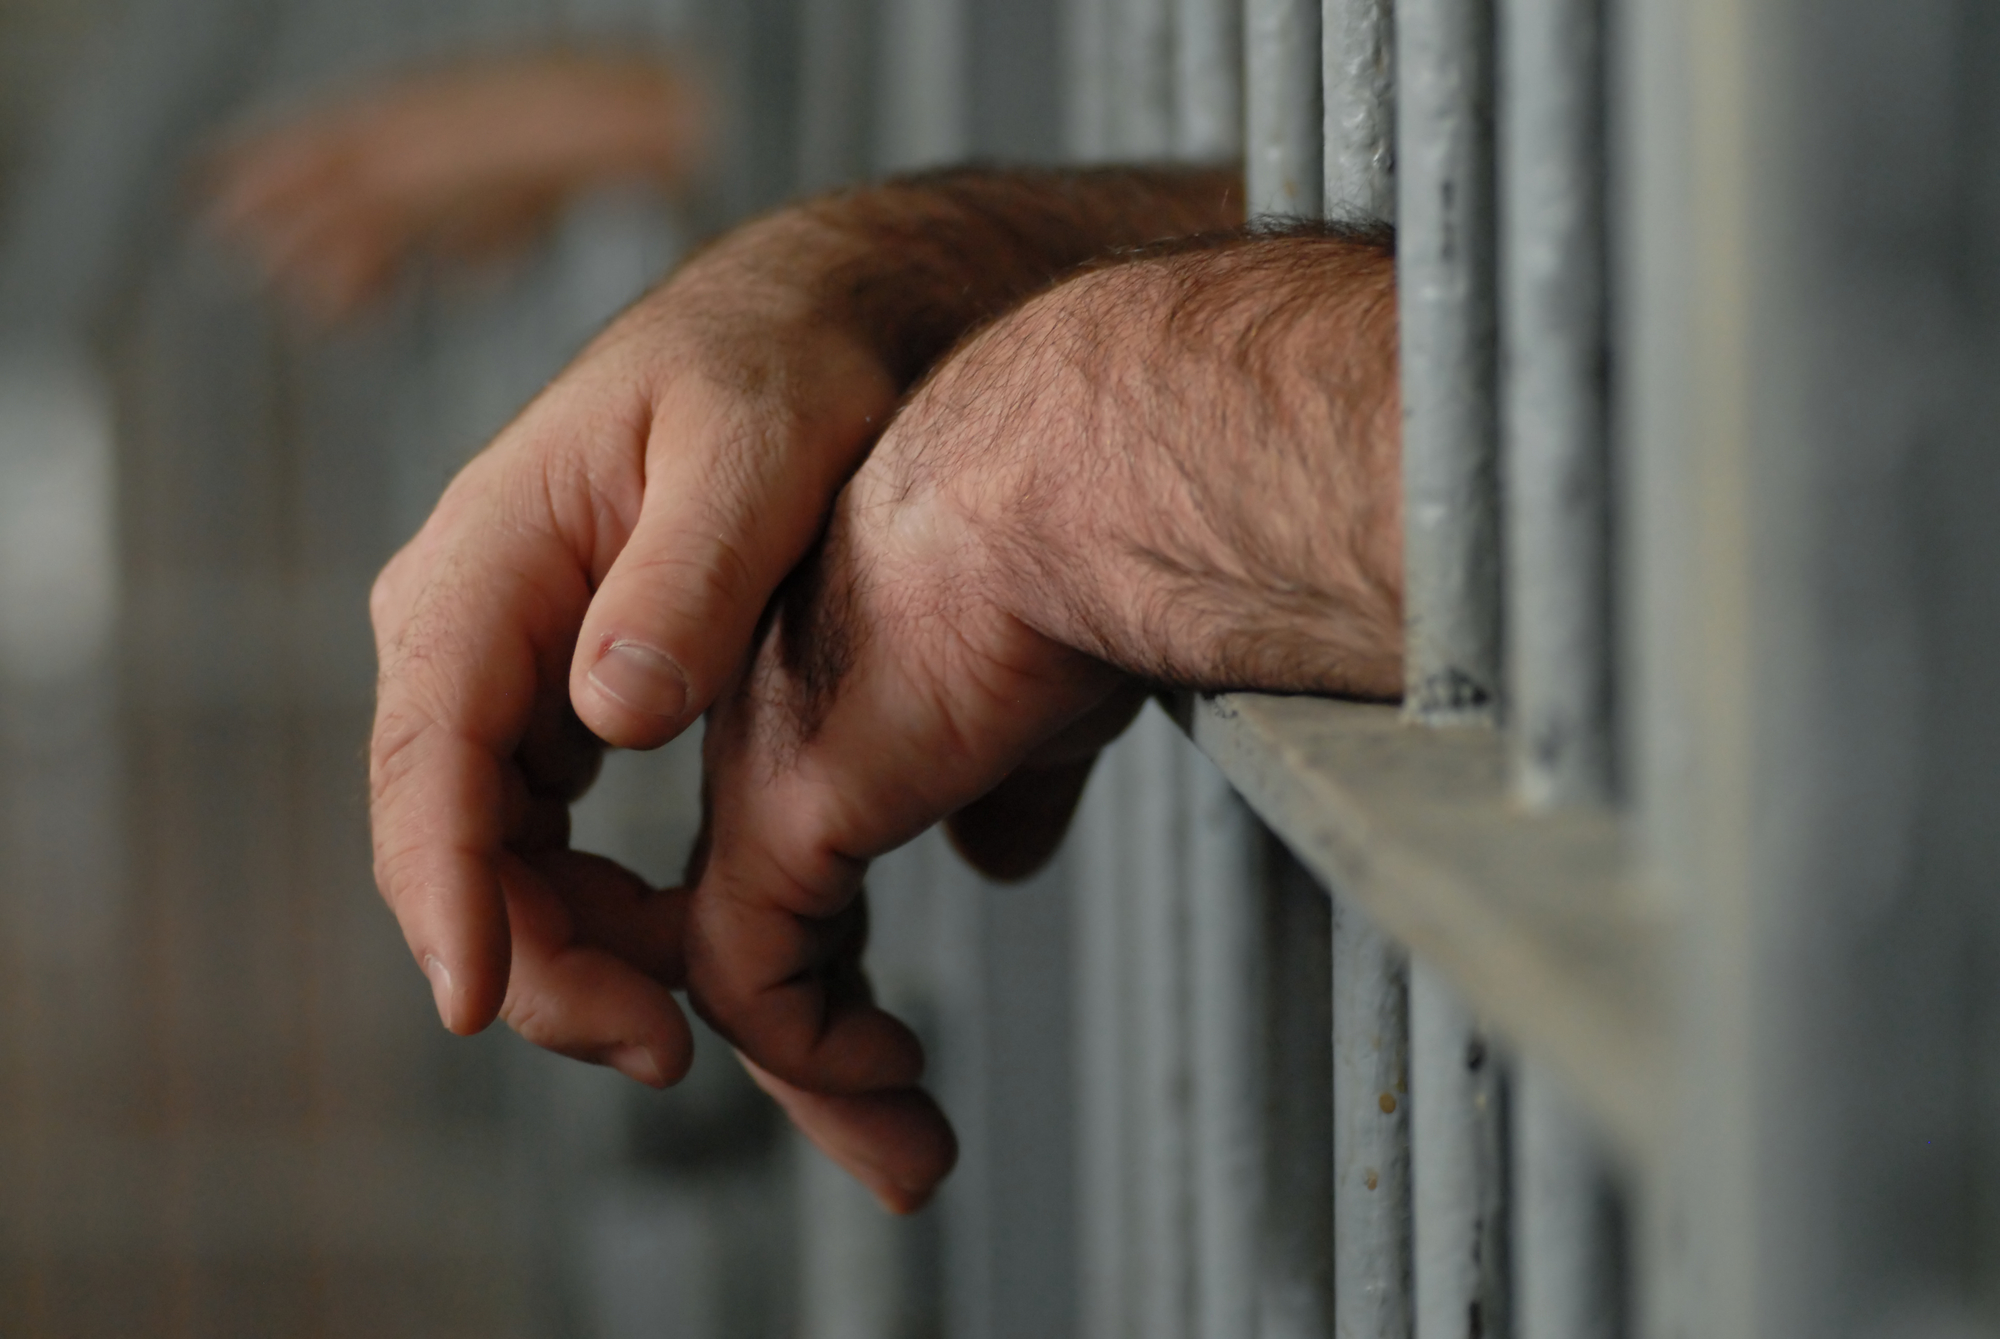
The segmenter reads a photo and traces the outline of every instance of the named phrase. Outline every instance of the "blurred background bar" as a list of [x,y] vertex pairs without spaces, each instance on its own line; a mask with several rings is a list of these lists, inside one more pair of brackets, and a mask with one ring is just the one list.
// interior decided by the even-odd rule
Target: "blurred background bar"
[[1316,0],[1244,0],[1246,70],[1245,171],[1251,216],[1314,217],[1320,212],[1322,189],[1322,107],[1319,72],[1319,12]]
[[1618,1193],[1605,1174],[1606,1158],[1599,1139],[1557,1077],[1532,1061],[1515,1066],[1510,1087],[1510,1121],[1514,1136],[1512,1263],[1514,1268],[1513,1313],[1516,1334],[1533,1339],[1621,1339],[1631,1333],[1628,1308],[1627,1237]]
[[1236,160],[1242,155],[1244,115],[1242,33],[1244,16],[1239,0],[1177,0],[1174,12],[1175,36],[1175,147],[1177,156],[1191,161],[1223,162]]
[[1128,748],[1135,787],[1126,860],[1131,871],[1124,932],[1134,965],[1133,1007],[1137,1028],[1130,1110],[1138,1118],[1128,1135],[1138,1144],[1132,1184],[1138,1284],[1137,1332],[1167,1339],[1191,1339],[1198,1316],[1195,1263],[1194,1036],[1189,882],[1184,876],[1184,806],[1187,741],[1158,711],[1149,708],[1135,728]]

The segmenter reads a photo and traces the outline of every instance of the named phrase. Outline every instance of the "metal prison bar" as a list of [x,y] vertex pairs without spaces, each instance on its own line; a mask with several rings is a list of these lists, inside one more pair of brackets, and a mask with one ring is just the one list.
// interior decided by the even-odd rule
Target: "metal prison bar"
[[[1246,185],[1251,212],[1383,220],[1401,218],[1411,715],[1422,722],[1490,722],[1500,698],[1493,64],[1491,7],[1461,0],[1405,0],[1398,14],[1381,4],[1314,5],[1248,0]],[[1233,1200],[1234,1215],[1196,1205],[1196,1221],[1229,1222],[1235,1236],[1208,1244],[1207,1269],[1184,1281],[1173,1256],[1155,1256],[1155,1265],[1193,1296],[1166,1294],[1164,1312],[1130,1333],[1178,1333],[1174,1301],[1193,1304],[1204,1334],[1502,1335],[1510,1329],[1507,1095],[1499,1055],[1481,1037],[1447,981],[1421,963],[1413,973],[1362,910],[1337,904],[1332,919],[1332,1298],[1318,1307],[1259,1307],[1259,1281],[1280,1297],[1311,1295],[1311,1273],[1258,1281],[1245,1260],[1265,1226],[1241,1190],[1202,1183],[1203,1195]],[[1588,1151],[1547,1138],[1523,1145],[1524,1173],[1538,1193],[1525,1199],[1523,1268],[1539,1272],[1523,1299],[1537,1311],[1522,1319],[1546,1334],[1612,1334],[1620,1322],[1600,1214],[1579,1213],[1572,1201],[1599,1194]],[[1252,900],[1248,881],[1216,882],[1198,893],[1196,971],[1250,938],[1228,934]],[[1546,17],[1541,50],[1530,35],[1517,40],[1521,58],[1554,67],[1589,102],[1599,53],[1593,43],[1570,41],[1565,12]],[[1240,1012],[1203,1020],[1212,1034],[1238,1026],[1237,1042],[1208,1048],[1204,1059],[1272,1054]],[[1542,412],[1586,420],[1564,443],[1571,456],[1603,452],[1603,434],[1590,435],[1590,409],[1571,410],[1566,385],[1549,392]],[[1602,212],[1585,209],[1566,242],[1580,243],[1578,255],[1601,255]],[[1289,1076],[1241,1076],[1234,1086],[1243,1100],[1255,1101]],[[1556,156],[1570,145],[1521,136],[1526,155]],[[1252,977],[1288,975],[1269,963],[1284,945],[1263,942],[1266,963],[1249,965]],[[1540,1112],[1562,1098],[1545,1090],[1530,1111],[1545,1136],[1555,1127]],[[1563,164],[1595,185],[1599,164],[1589,160]],[[1542,695],[1555,712],[1577,713],[1558,688]],[[1586,331],[1602,329],[1587,293],[1579,317]],[[1573,747],[1592,757],[1608,751],[1602,739],[1581,739]],[[1109,1304],[1093,1318],[1111,1333],[1120,1309]],[[1557,597],[1547,618],[1580,622]],[[1561,253],[1544,285],[1569,281]],[[1239,1167],[1238,1185],[1256,1185],[1254,1160]],[[1609,663],[1608,646],[1584,648],[1597,665]],[[1603,517],[1602,489],[1580,506]],[[1602,403],[1602,390],[1587,379],[1575,388]],[[1602,567],[1603,547],[1575,555]],[[1153,894],[1172,886],[1171,879],[1145,879]],[[1603,619],[1583,623],[1602,639]]]
[[[1396,222],[1402,317],[1410,678],[1407,710],[1245,695],[1181,703],[1178,732],[1150,711],[1094,779],[1076,835],[1073,930],[1078,1332],[1096,1336],[1605,1339],[1615,1336],[1973,1335],[1996,1329],[1996,1272],[1977,1248],[2000,1226],[1989,970],[2000,923],[1988,910],[2000,726],[1989,685],[2000,654],[1992,358],[2000,292],[1999,21],[1974,4],[1835,0],[1072,0],[1063,6],[1070,149],[1081,160],[1242,155],[1252,212]],[[1014,1333],[997,1309],[964,1319],[967,1333]]]

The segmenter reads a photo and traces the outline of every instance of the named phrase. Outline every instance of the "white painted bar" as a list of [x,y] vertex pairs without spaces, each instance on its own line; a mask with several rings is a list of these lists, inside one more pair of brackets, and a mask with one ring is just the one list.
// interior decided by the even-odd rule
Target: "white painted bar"
[[[1407,988],[1403,955],[1334,884],[1331,929],[1332,988],[1335,1334],[1405,1339],[1412,1325],[1412,1233],[1409,1174]],[[1393,216],[1393,156],[1388,138],[1393,124],[1392,12],[1387,0],[1327,0],[1318,55],[1326,88],[1318,134],[1326,214],[1363,223]]]
[[1109,149],[1114,157],[1140,161],[1165,159],[1173,153],[1175,121],[1173,25],[1173,0],[1103,0],[1111,25],[1106,35],[1111,83],[1107,122],[1110,130]]
[[1129,1108],[1127,1071],[1134,1049],[1127,1005],[1133,964],[1128,947],[1126,842],[1130,827],[1131,767],[1126,749],[1114,746],[1098,764],[1076,821],[1078,880],[1074,895],[1076,962],[1078,1145],[1079,1334],[1120,1339],[1136,1333],[1131,1305],[1136,1231],[1127,1166],[1136,1118]]
[[1392,0],[1325,0],[1322,9],[1322,79],[1324,91],[1324,212],[1328,218],[1358,221],[1395,220],[1394,11]]
[[1532,1060],[1516,1064],[1511,1089],[1510,1117],[1514,1136],[1513,1237],[1516,1333],[1527,1339],[1622,1339],[1626,1335],[1624,1237],[1615,1190],[1607,1175],[1602,1141],[1555,1076]]
[[1334,1333],[1333,1132],[1331,902],[1322,886],[1276,839],[1265,832],[1262,842],[1266,959],[1262,985],[1265,1014],[1264,1203],[1258,1254],[1260,1270],[1256,1335],[1261,1339],[1322,1339]]
[[1432,723],[1490,722],[1499,710],[1501,690],[1499,507],[1497,467],[1492,99],[1492,18],[1489,0],[1401,0],[1397,8],[1398,271],[1400,296],[1404,422],[1403,457],[1406,557],[1406,708],[1414,718]]
[[1410,977],[1412,1184],[1415,1250],[1415,1333],[1418,1339],[1507,1339],[1510,1334],[1506,1089],[1501,1064],[1449,983],[1420,958],[1412,963]]
[[1129,870],[1124,935],[1132,956],[1133,1084],[1130,1094],[1128,1134],[1135,1142],[1132,1231],[1139,1250],[1134,1317],[1144,1339],[1186,1339],[1194,1333],[1194,1279],[1193,1090],[1186,850],[1187,794],[1184,773],[1191,749],[1167,716],[1149,705],[1132,728],[1123,746],[1130,752],[1134,785],[1126,858]]
[[1186,768],[1190,825],[1188,863],[1194,1112],[1194,1163],[1197,1333],[1205,1339],[1256,1334],[1266,1185],[1266,983],[1269,957],[1275,946],[1266,939],[1264,878],[1256,824],[1217,769],[1197,754]]
[[1319,61],[1319,12],[1316,0],[1245,0],[1247,196],[1251,216],[1315,217],[1322,208],[1322,120]]
[[1175,0],[1174,20],[1175,104],[1174,148],[1178,157],[1193,161],[1225,161],[1242,154],[1244,137],[1243,50],[1243,12],[1240,0]]
[[1334,898],[1332,976],[1334,1044],[1333,1100],[1334,1224],[1336,1335],[1404,1339],[1412,1333],[1408,1012],[1406,968],[1396,952],[1354,904]]

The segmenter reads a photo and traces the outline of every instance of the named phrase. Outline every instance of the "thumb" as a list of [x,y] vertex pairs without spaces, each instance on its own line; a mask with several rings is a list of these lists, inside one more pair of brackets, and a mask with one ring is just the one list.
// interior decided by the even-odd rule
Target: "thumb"
[[856,349],[843,346],[823,359],[811,386],[788,389],[784,404],[771,405],[774,395],[686,373],[668,385],[658,402],[647,441],[642,509],[627,539],[603,576],[581,626],[569,688],[578,715],[597,736],[618,747],[650,749],[674,737],[711,704],[739,666],[770,595],[812,544],[839,487],[895,403],[893,387],[879,365]]

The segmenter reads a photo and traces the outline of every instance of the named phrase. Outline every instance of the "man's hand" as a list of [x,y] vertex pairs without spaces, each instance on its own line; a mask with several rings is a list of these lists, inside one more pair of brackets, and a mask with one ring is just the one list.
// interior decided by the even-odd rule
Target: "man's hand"
[[[634,879],[567,854],[567,806],[592,775],[601,744],[652,748],[677,735],[734,679],[772,592],[812,545],[833,498],[910,384],[962,333],[1090,257],[1157,238],[1231,225],[1238,210],[1226,172],[952,173],[830,197],[757,221],[711,247],[620,319],[453,483],[428,524],[378,579],[372,607],[382,669],[370,763],[377,878],[451,1030],[474,1033],[500,1015],[545,1046],[671,1080],[685,1063],[685,1027],[661,984],[678,984],[673,897],[643,895]],[[580,955],[624,951],[630,919],[631,968]]]
[[840,498],[824,543],[788,583],[755,661],[713,712],[706,744],[709,820],[695,870],[687,943],[690,996],[811,1136],[897,1210],[923,1202],[951,1162],[950,1130],[917,1086],[922,1060],[911,1034],[874,1004],[860,969],[857,898],[868,861],[949,815],[961,849],[990,870],[1021,875],[1054,849],[1094,754],[1132,715],[1148,683],[1394,696],[1401,682],[1398,414],[1392,264],[1380,244],[1336,234],[1270,238],[1119,266],[1073,280],[996,323],[950,359],[908,404]]
[[413,76],[244,139],[218,154],[208,166],[211,214],[218,228],[249,245],[274,285],[326,320],[346,316],[383,293],[399,269],[420,250],[472,260],[511,252],[540,233],[561,205],[585,189],[615,181],[648,181],[673,191],[702,166],[709,150],[708,100],[688,71],[658,61],[550,55],[469,64]]

